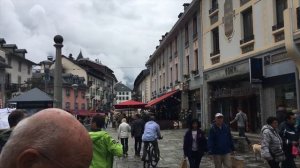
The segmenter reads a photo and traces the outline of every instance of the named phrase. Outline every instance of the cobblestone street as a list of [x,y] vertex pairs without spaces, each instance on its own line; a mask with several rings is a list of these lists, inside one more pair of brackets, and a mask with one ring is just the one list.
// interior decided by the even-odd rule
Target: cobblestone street
[[[159,141],[159,146],[161,153],[161,159],[158,165],[159,168],[178,168],[183,156],[182,146],[183,144],[182,140],[184,135],[185,130],[165,130],[161,132],[164,138],[164,139]],[[143,167],[141,159],[134,157],[134,140],[130,138],[129,141],[129,150],[128,154],[129,154],[128,158],[115,158],[114,168],[141,168]],[[257,162],[255,159],[254,154],[249,152],[245,154],[239,155],[243,157],[246,163],[246,168],[266,168],[267,164],[262,161],[259,157]],[[200,167],[210,168],[214,168],[212,161],[206,156],[204,156],[201,163]],[[107,130],[113,137],[117,139],[116,130],[112,129]]]

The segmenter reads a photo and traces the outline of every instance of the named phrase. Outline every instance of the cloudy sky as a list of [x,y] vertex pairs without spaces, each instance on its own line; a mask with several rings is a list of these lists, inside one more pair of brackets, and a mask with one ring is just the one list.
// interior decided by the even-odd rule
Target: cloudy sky
[[100,59],[102,63],[113,69],[118,79],[126,83],[131,84],[140,71],[146,67],[144,65],[149,55],[153,53],[161,35],[170,30],[176,21],[179,13],[183,11],[183,3],[192,1],[190,0],[0,0],[0,37],[5,38],[6,42],[17,44],[18,48],[24,48],[28,50],[27,58],[37,63],[46,59],[48,55],[54,55],[55,52],[53,38],[57,34],[61,34],[64,38],[64,43],[63,54],[68,56],[71,52],[76,58],[80,50],[82,50],[84,57],[88,57],[93,60]]

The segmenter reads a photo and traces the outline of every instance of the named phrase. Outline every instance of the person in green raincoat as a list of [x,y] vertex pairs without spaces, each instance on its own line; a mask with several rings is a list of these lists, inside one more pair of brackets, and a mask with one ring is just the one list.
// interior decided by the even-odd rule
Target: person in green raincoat
[[104,125],[105,120],[102,116],[98,115],[97,115],[92,118],[91,128],[91,132],[89,132],[89,134],[92,140],[93,144],[93,159],[91,163],[90,168],[111,168],[113,167],[113,163],[114,157],[115,156],[121,157],[123,154],[122,145],[120,144],[111,137],[107,132],[103,131],[101,131],[101,129]]

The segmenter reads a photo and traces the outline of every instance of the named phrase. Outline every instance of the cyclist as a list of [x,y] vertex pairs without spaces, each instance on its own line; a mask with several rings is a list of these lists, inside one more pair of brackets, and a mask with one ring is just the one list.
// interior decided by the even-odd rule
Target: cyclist
[[157,139],[161,139],[160,127],[155,121],[154,122],[155,118],[154,116],[150,116],[150,117],[149,121],[145,124],[144,132],[142,136],[142,141],[144,142],[144,146],[143,151],[142,161],[145,161],[146,153],[147,153],[147,149],[149,145],[149,143],[152,143],[154,149],[156,154],[158,154],[157,160],[156,161],[160,160],[159,159],[160,154],[159,151]]

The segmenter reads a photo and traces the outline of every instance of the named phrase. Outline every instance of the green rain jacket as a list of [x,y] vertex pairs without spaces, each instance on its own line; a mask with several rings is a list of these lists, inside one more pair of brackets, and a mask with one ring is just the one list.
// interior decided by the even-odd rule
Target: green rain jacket
[[93,142],[93,159],[89,168],[112,168],[113,166],[113,162],[114,156],[116,156],[121,157],[123,154],[122,145],[115,141],[107,132],[103,131],[99,131],[97,132],[90,132],[89,134]]

